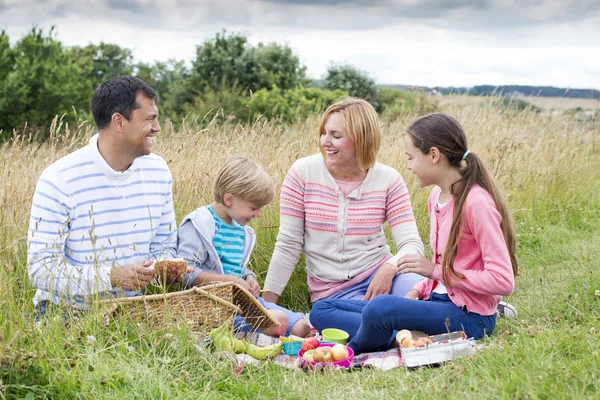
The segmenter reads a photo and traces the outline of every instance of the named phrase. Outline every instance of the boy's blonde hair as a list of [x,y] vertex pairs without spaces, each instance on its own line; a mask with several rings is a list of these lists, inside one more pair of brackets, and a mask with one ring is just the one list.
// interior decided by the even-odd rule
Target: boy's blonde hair
[[[381,143],[381,133],[380,124],[377,113],[370,103],[362,99],[349,97],[337,102],[328,107],[323,115],[319,129],[319,137],[324,131],[324,126],[328,117],[333,113],[339,112],[343,115],[345,127],[349,137],[355,145],[358,164],[359,168],[364,171],[374,166]],[[324,148],[319,149],[325,158]]]
[[224,197],[227,192],[233,195],[233,196],[252,203],[260,207],[264,206],[271,202],[275,195],[275,186],[273,181],[269,174],[258,163],[243,156],[232,156],[218,172],[213,187],[214,200],[220,204],[224,204]]

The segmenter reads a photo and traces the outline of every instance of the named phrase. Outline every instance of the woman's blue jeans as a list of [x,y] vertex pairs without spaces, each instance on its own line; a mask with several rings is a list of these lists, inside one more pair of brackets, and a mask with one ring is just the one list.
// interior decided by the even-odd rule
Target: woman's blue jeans
[[446,294],[440,294],[432,293],[428,301],[408,299],[391,295],[381,295],[368,302],[360,300],[327,299],[318,301],[314,304],[310,314],[310,321],[315,327],[320,326],[322,330],[327,327],[342,329],[349,333],[351,340],[349,345],[357,354],[365,352],[388,348],[397,331],[402,329],[419,330],[429,335],[438,334],[461,330],[465,332],[468,337],[478,339],[493,332],[496,320],[496,314],[485,316],[467,311],[464,307],[460,308],[453,303]]

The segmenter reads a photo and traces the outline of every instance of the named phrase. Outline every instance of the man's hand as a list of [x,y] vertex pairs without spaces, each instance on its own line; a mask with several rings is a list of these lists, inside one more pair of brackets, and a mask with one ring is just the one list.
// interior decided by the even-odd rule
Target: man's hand
[[406,273],[413,272],[428,278],[432,278],[431,277],[436,266],[435,263],[421,255],[415,254],[409,254],[403,256],[399,258],[398,263],[398,270],[401,273]]
[[368,288],[365,297],[362,299],[368,301],[381,294],[389,294],[392,286],[393,280],[396,274],[396,267],[392,264],[386,262],[379,267]]
[[[167,272],[166,283],[169,284],[182,282],[185,277],[185,274],[180,274],[180,270],[176,267],[171,267]],[[194,268],[190,266],[186,266],[186,273],[190,273],[194,271]]]
[[133,264],[129,264],[118,267],[112,268],[111,273],[111,283],[113,287],[117,287],[128,291],[139,290],[145,288],[155,276],[156,272],[152,268],[148,268],[153,264],[153,261],[146,261],[143,263]]
[[250,274],[248,274],[245,279],[248,284],[250,287],[250,291],[257,299],[260,294],[260,286],[258,282],[254,276]]

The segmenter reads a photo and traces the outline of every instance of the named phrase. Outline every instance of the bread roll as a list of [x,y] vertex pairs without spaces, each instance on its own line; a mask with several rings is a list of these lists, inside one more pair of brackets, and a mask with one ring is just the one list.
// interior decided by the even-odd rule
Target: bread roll
[[158,279],[164,279],[167,277],[176,277],[175,280],[180,281],[184,278],[187,272],[187,261],[181,258],[177,258],[173,259],[166,259],[155,261],[154,268],[156,271]]

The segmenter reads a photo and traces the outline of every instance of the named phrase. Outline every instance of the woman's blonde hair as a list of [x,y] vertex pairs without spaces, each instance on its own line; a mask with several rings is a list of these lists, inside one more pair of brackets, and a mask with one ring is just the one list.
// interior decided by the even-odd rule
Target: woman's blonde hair
[[[324,126],[329,116],[333,113],[339,112],[343,114],[345,128],[356,149],[358,164],[359,168],[364,171],[370,168],[375,164],[381,141],[381,133],[380,124],[377,113],[371,104],[364,100],[358,98],[348,97],[337,102],[328,107],[323,115],[319,129],[319,137],[324,131]],[[326,157],[322,148],[320,150],[324,157]]]
[[225,164],[218,172],[214,182],[213,189],[214,200],[219,203],[224,204],[224,197],[227,192],[238,198],[253,203],[259,207],[265,206],[271,202],[275,195],[275,186],[273,181],[269,174],[258,163],[243,156],[232,156],[227,160]]

